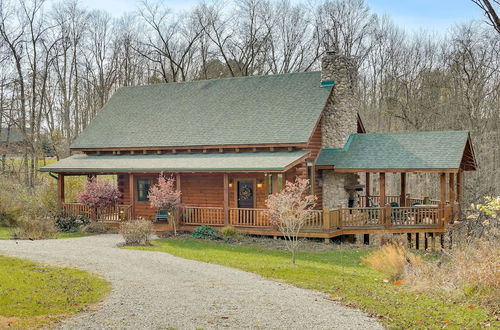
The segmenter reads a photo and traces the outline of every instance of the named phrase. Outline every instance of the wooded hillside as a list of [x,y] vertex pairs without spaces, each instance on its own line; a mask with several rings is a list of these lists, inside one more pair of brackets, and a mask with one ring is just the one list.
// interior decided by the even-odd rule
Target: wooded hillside
[[24,133],[27,143],[22,153],[23,162],[8,162],[9,156],[2,152],[2,171],[9,171],[34,186],[37,160],[45,155],[67,156],[69,144],[84,128],[117,89],[122,86],[183,81],[235,76],[273,74],[300,71],[319,70],[319,60],[327,48],[357,58],[360,73],[359,88],[362,102],[360,111],[368,131],[433,130],[471,130],[480,170],[466,176],[466,200],[473,202],[483,195],[500,195],[500,33],[485,22],[472,21],[453,26],[447,31],[410,33],[398,26],[389,17],[376,15],[363,0],[333,0],[319,1],[314,4],[293,4],[289,1],[249,0],[201,3],[188,12],[174,13],[158,2],[148,1],[138,2],[137,11],[115,18],[106,12],[86,9],[76,1],[61,1],[55,4],[40,0],[2,0],[0,4],[0,130],[16,127]]

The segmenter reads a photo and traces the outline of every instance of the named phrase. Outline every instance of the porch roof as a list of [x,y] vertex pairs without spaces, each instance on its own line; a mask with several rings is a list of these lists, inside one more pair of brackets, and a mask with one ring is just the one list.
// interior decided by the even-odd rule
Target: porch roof
[[385,133],[352,134],[342,149],[322,149],[316,163],[319,168],[330,169],[342,171],[353,171],[358,170],[362,171],[387,170],[414,171],[457,170],[475,170],[477,165],[468,131],[443,131],[439,132],[419,132]]
[[280,172],[288,169],[304,159],[310,152],[302,150],[303,151],[277,152],[224,153],[190,154],[121,155],[92,155],[80,154],[74,155],[53,164],[47,165],[39,170],[44,172],[84,173],[148,172],[200,172],[223,171],[239,172],[244,171],[269,171]]

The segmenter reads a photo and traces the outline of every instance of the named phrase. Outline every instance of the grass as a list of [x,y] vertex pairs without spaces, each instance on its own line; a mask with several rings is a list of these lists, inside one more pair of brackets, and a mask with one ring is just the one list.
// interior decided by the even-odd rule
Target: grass
[[108,282],[94,275],[83,271],[67,268],[42,266],[22,259],[0,256],[0,328],[10,327],[15,328],[33,328],[47,325],[60,319],[65,316],[77,313],[85,310],[102,299],[109,290]]
[[139,247],[123,247],[129,249],[160,251],[184,258],[227,266],[258,274],[264,277],[292,284],[299,287],[322,291],[330,295],[331,299],[352,307],[361,309],[381,319],[384,324],[391,328],[476,328],[493,321],[493,317],[483,308],[471,308],[466,304],[457,304],[438,297],[412,292],[399,285],[385,282],[382,274],[361,263],[360,258],[370,251],[365,249],[334,249],[324,252],[304,252],[299,254],[296,266],[292,265],[289,253],[257,247],[235,245],[190,239],[161,239],[153,242],[153,246]]
[[10,239],[10,228],[6,227],[0,226],[0,240]]
[[[73,238],[84,237],[92,235],[94,235],[90,233],[74,232],[58,232],[55,237],[57,239]],[[6,240],[11,239],[11,237],[10,233],[13,228],[6,227],[0,226],[0,240]]]

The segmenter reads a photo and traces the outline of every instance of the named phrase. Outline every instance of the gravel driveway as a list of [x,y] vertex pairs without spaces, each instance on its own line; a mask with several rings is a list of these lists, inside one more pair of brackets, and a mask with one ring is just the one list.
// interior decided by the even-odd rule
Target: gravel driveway
[[344,307],[327,299],[324,294],[265,279],[257,275],[226,267],[178,258],[166,253],[143,251],[125,250],[115,247],[122,239],[117,235],[101,235],[81,238],[35,241],[0,241],[0,253],[58,265],[73,267],[101,274],[112,283],[112,292],[95,310],[64,320],[61,326],[66,329],[107,329],[111,328],[146,329],[159,329],[174,328],[185,329],[208,328],[335,329],[383,329],[379,323],[362,312]]

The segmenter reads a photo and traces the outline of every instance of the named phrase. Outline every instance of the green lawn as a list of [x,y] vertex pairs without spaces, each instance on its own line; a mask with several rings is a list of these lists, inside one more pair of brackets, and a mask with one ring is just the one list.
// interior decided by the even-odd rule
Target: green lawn
[[108,282],[96,276],[80,270],[65,268],[42,266],[22,259],[0,256],[0,328],[10,327],[17,328],[35,328],[55,321],[67,315],[81,312],[104,297],[109,290]]
[[290,255],[286,252],[246,246],[237,246],[228,244],[188,239],[162,239],[153,242],[153,246],[143,247],[124,247],[128,249],[150,250],[166,252],[180,257],[228,266],[259,274],[264,277],[286,282],[300,287],[322,291],[328,293],[332,300],[338,301],[351,307],[358,308],[378,317],[389,328],[440,328],[444,327],[461,328],[477,328],[482,324],[493,320],[493,316],[488,316],[486,311],[480,308],[469,309],[466,303],[458,304],[435,297],[408,291],[402,287],[383,281],[383,275],[362,264],[359,259],[370,251],[366,250],[348,249],[333,249],[327,252],[305,252],[299,254],[296,267],[290,263]]

